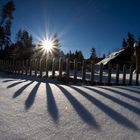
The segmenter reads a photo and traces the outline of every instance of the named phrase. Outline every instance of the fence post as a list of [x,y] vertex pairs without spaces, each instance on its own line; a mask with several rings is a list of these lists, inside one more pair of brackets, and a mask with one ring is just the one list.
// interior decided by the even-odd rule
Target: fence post
[[20,74],[21,65],[20,61],[21,62],[19,59],[18,64],[18,74]]
[[45,62],[47,63],[45,63],[46,67],[45,70],[46,68],[46,78],[48,78],[48,61],[47,58]]
[[63,68],[62,62],[62,58],[60,58],[59,61],[59,79],[62,79],[62,68],[63,70],[62,66]]
[[8,60],[6,60],[6,72],[8,72]]
[[16,73],[16,61],[17,60],[13,59],[13,73]]
[[12,58],[10,61],[10,72],[12,73],[13,72],[12,67],[13,69],[12,62]]
[[40,73],[40,77],[42,77],[42,64],[43,60],[41,58],[39,61],[39,67]]
[[117,86],[119,82],[119,76],[120,66],[121,65],[117,64],[116,69],[116,82]]
[[12,66],[12,71],[14,74],[15,70],[15,59],[13,59]]
[[38,59],[35,59],[35,76],[37,76],[37,72],[38,64]]
[[132,83],[133,71],[133,66],[131,64],[130,69],[130,73],[129,77],[130,75],[129,80],[129,85],[133,84]]
[[29,75],[32,76],[32,65],[33,61],[34,60],[30,59],[30,66],[29,71],[30,69]]
[[123,70],[123,82],[122,80],[123,86],[125,84],[126,80],[126,65],[124,63]]
[[6,60],[4,60],[4,72],[6,68]]
[[18,60],[16,60],[15,63],[15,72],[17,75],[18,71]]
[[67,58],[66,61],[66,82],[69,83],[70,70],[70,65],[69,58]]
[[82,81],[84,84],[86,77],[86,64],[85,60],[83,60],[82,65]]
[[52,78],[55,78],[55,58],[53,58],[52,67]]
[[24,60],[21,60],[21,73],[23,76],[24,72]]
[[27,58],[26,63],[26,70],[25,75],[28,75],[28,64],[29,60]]
[[140,72],[136,71],[136,85],[138,85],[139,81],[139,73]]
[[108,84],[112,83],[111,82],[111,77],[112,71],[112,67],[111,63],[109,63],[108,68]]
[[9,58],[8,63],[8,72],[11,72],[11,60]]
[[74,63],[74,82],[78,81],[77,80],[77,60],[75,58]]
[[94,80],[94,62],[95,61],[91,60],[91,65],[90,63],[91,69],[91,75],[90,76],[91,84],[93,84]]
[[3,70],[2,68],[3,72],[5,68],[5,60],[3,60]]
[[102,84],[103,72],[103,62],[102,64],[101,62],[100,67],[99,80],[99,84]]

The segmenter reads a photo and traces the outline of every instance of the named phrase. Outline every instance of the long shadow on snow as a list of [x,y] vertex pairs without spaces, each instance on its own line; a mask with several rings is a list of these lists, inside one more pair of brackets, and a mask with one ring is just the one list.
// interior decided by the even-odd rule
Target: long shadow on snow
[[28,80],[23,80],[25,81],[20,81],[10,84],[12,85],[7,86],[7,88],[11,88],[17,85],[27,81]]
[[9,80],[5,80],[2,82],[6,83],[5,82],[17,81],[16,79],[11,79]]
[[[118,104],[131,111],[139,115],[140,115],[140,109],[134,106],[119,99],[117,99],[117,98],[107,94],[104,92],[99,91],[99,90],[88,87],[84,87],[95,92],[96,93],[97,93],[102,96]],[[110,91],[109,88],[108,90]],[[100,88],[102,88],[101,86]]]
[[31,92],[30,92],[28,97],[27,98],[25,102],[25,109],[28,110],[33,104],[35,100],[36,94],[41,83],[42,82],[38,82],[33,88]]
[[14,93],[13,98],[15,98],[19,96],[19,94],[20,96],[22,92],[30,85],[35,81],[32,81],[28,83],[23,86]]
[[87,123],[89,125],[97,129],[100,129],[100,127],[90,112],[78,101],[75,97],[70,94],[68,90],[63,87],[59,85],[57,85],[58,87],[69,101],[75,110],[83,121]]
[[47,108],[49,113],[55,122],[57,122],[59,118],[59,113],[56,103],[55,98],[54,98],[52,90],[49,84],[50,83],[46,83],[46,90],[47,104]]
[[[74,89],[79,93],[90,101],[105,113],[118,123],[128,128],[135,130],[139,130],[137,126],[131,121],[124,116],[108,106],[92,96],[80,89],[75,87],[70,87]],[[101,93],[99,91],[95,90],[93,90],[97,93]],[[101,95],[103,94],[102,92]]]
[[[99,88],[101,88],[115,93],[127,98],[137,102],[140,103],[140,98],[135,97],[127,94],[119,91],[117,90],[112,89],[115,87],[112,88],[102,87]],[[119,89],[119,88],[118,87],[118,89]]]
[[131,88],[136,89],[140,89],[140,86],[131,86]]
[[132,89],[132,87],[124,86],[123,87],[121,86],[116,87],[118,86],[114,87],[114,88],[121,89],[131,92],[133,92],[139,94],[140,94],[140,92]]

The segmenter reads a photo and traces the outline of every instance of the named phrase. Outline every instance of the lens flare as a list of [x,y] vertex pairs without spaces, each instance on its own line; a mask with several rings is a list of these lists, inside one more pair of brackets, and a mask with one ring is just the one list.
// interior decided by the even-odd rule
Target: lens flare
[[45,41],[42,41],[41,45],[47,52],[51,52],[53,49],[53,45],[52,41],[48,40],[43,40]]
[[42,57],[44,57],[48,59],[52,57],[57,57],[59,52],[60,46],[59,40],[57,36],[57,34],[52,35],[54,36],[48,37],[48,35],[44,36],[46,37],[41,37],[44,39],[40,39],[40,40],[37,46],[36,47],[35,52],[36,50],[36,55],[41,55],[40,57],[44,58]]

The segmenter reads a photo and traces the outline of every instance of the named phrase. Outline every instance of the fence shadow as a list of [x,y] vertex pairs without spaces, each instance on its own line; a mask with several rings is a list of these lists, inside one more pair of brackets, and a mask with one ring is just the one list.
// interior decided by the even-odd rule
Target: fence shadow
[[11,79],[9,80],[5,80],[3,81],[4,83],[14,81],[16,81],[16,79]]
[[[119,124],[126,127],[136,131],[139,130],[139,129],[136,124],[135,124],[125,116],[109,106],[92,96],[93,95],[88,94],[88,91],[85,91],[77,87],[68,85],[70,86],[69,87],[76,91],[85,98],[89,101],[95,106],[96,106],[103,112]],[[61,85],[55,84],[61,91],[68,100],[81,119],[82,120],[90,126],[91,126],[97,129],[100,129],[100,126],[96,121],[94,117],[85,107],[85,106],[81,104],[81,102],[76,99],[71,93],[68,89]],[[55,122],[58,122],[59,118],[59,112],[54,96],[54,91],[48,82],[46,84],[46,92],[47,104],[47,108],[48,112],[52,118]],[[93,87],[84,87],[84,88],[92,91],[96,94],[98,94],[110,100],[139,115],[140,115],[140,109],[136,107],[117,98],[107,94],[106,93],[96,89]],[[27,110],[31,108],[34,103],[38,89],[42,81],[43,80],[36,79],[38,80],[36,84],[31,91],[28,96],[25,102],[25,109]],[[32,80],[26,84],[19,89],[14,93],[13,98],[15,98],[22,94],[24,90],[34,82],[34,80]],[[112,92],[113,92],[122,96],[130,99],[134,101],[138,101],[139,103],[139,99],[135,98],[131,95],[127,95],[124,93],[117,91],[116,93],[116,90],[112,89]],[[8,86],[9,88],[17,85],[23,82],[28,81],[28,77],[25,81],[22,81],[14,83]],[[129,88],[125,87],[115,87],[117,88],[124,89],[129,91]],[[99,87],[102,89],[106,90],[107,92],[111,90],[104,87]],[[131,89],[132,92],[135,92],[135,90]]]
[[[137,130],[135,131],[139,130],[137,126],[135,125],[137,124],[135,124],[126,117],[121,114],[112,108],[103,103],[94,97],[90,95],[84,91],[78,88],[72,86],[71,88],[72,88],[78,92],[80,94],[87,99],[101,110],[110,117],[114,120],[119,124],[124,126],[133,130]],[[100,93],[100,92],[96,90],[96,91],[94,90],[95,93]],[[102,96],[102,93],[101,94]]]
[[129,99],[134,101],[140,103],[140,98],[139,98],[132,96],[120,91],[117,91],[117,88],[116,90],[112,89],[115,87],[111,88],[105,87],[99,87],[101,88],[112,92],[122,96]]
[[140,87],[138,86],[134,86],[133,88],[133,86],[130,88],[136,89],[140,89]]
[[58,87],[62,92],[71,104],[82,120],[88,124],[89,125],[97,129],[100,129],[100,127],[98,123],[96,121],[92,115],[79,101],[72,95],[71,94],[68,90],[63,87],[59,85],[57,85]]
[[35,100],[36,94],[41,83],[42,82],[38,82],[33,88],[31,92],[30,92],[28,97],[27,98],[25,102],[25,109],[28,110],[33,104]]
[[30,82],[26,84],[19,89],[14,93],[13,98],[15,98],[21,95],[24,90],[35,81],[30,81]]
[[11,88],[18,85],[19,84],[20,84],[27,81],[28,80],[23,80],[25,81],[20,81],[10,84],[12,85],[7,86],[7,88]]
[[55,98],[54,98],[52,90],[49,84],[50,83],[46,83],[46,96],[47,100],[46,98],[47,104],[47,108],[49,113],[55,122],[57,122],[59,118],[59,113],[56,103]]
[[[124,87],[120,86],[122,87],[118,86],[120,87],[115,86],[114,88],[119,89],[117,88],[125,90],[128,92],[133,92],[139,94],[140,94],[140,92],[133,89],[131,88],[133,87],[123,86]],[[139,89],[138,86],[137,88]]]
[[[129,110],[139,115],[140,115],[140,109],[134,106],[119,99],[108,94],[106,94],[106,93],[93,88],[88,87],[84,87],[86,88],[93,91],[98,94],[116,103],[116,104],[120,105]],[[100,88],[105,89],[105,88],[100,87]],[[107,92],[110,91],[109,88]]]

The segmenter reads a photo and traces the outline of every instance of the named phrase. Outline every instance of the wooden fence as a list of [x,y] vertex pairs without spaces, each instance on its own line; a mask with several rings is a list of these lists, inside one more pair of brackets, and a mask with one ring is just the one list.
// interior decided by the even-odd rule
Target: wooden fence
[[0,71],[9,72],[11,73],[23,75],[38,76],[46,78],[50,77],[55,78],[57,78],[62,81],[67,83],[72,82],[77,83],[75,82],[89,83],[92,85],[96,84],[103,85],[113,85],[111,84],[118,85],[139,85],[139,73],[133,73],[133,68],[131,65],[129,68],[125,65],[121,66],[118,64],[114,66],[114,65],[109,64],[106,70],[103,65],[104,64],[100,64],[98,70],[96,70],[95,66],[94,61],[88,61],[83,60],[83,62],[78,62],[76,59],[72,62],[67,59],[65,60],[60,58],[58,61],[58,59],[54,59],[51,61],[45,60],[47,61],[34,59],[22,60],[0,60]]

